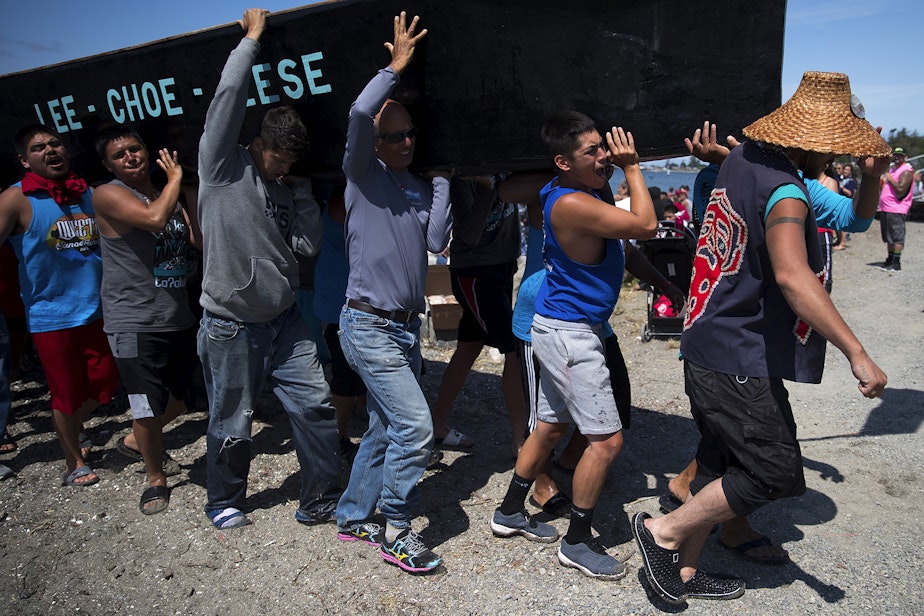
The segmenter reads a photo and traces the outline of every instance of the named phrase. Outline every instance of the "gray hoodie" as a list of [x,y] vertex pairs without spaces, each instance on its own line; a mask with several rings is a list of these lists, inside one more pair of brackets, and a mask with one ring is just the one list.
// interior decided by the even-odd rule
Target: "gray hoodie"
[[237,143],[244,119],[251,69],[260,44],[245,37],[229,57],[207,114],[204,131],[199,144],[199,190],[198,213],[203,239],[204,260],[201,305],[208,311],[220,317],[246,322],[263,322],[273,319],[293,304],[298,283],[298,266],[292,248],[309,255],[316,253],[320,238],[320,211],[311,194],[310,182],[302,181],[291,188],[280,181],[264,182],[249,151]]

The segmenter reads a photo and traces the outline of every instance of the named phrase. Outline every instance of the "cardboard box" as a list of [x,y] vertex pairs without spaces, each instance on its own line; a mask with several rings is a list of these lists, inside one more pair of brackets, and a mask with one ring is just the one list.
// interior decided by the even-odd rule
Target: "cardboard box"
[[448,265],[434,264],[429,265],[425,281],[425,296],[448,296],[453,297],[451,281]]
[[457,331],[460,319],[462,315],[462,310],[452,295],[428,295],[427,300],[430,311],[430,318],[432,326],[432,330],[439,331]]

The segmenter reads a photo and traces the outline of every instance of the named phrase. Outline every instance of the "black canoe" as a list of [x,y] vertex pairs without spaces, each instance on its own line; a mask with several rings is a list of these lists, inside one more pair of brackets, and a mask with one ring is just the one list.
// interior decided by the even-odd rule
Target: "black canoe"
[[[252,102],[241,138],[247,142],[268,106],[293,104],[308,124],[313,150],[299,170],[305,173],[338,174],[349,106],[368,79],[390,59],[382,43],[392,38],[392,17],[403,9],[420,17],[429,34],[395,96],[407,103],[419,127],[416,161],[420,167],[460,167],[473,172],[546,167],[538,133],[545,115],[560,108],[576,108],[593,116],[601,128],[616,124],[631,130],[645,160],[686,154],[682,140],[706,119],[716,121],[723,133],[734,132],[780,104],[785,0],[743,3],[732,0],[693,2],[686,0],[507,0],[501,3],[476,0],[340,0],[271,14],[251,85]],[[227,55],[243,34],[234,23],[130,48],[0,77],[0,181],[4,186],[19,179],[23,171],[15,157],[11,138],[22,125],[40,121],[61,131],[73,153],[75,169],[92,179],[102,176],[91,142],[99,126],[115,121],[135,124],[152,148],[178,148],[184,163],[195,165],[195,150],[209,103]]]

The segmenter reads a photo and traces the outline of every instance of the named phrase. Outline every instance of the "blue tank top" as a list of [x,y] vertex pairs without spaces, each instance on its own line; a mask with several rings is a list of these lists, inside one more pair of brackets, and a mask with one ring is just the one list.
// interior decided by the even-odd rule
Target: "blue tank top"
[[590,265],[576,262],[570,259],[558,243],[551,225],[551,212],[558,200],[565,195],[576,191],[576,189],[559,187],[555,178],[540,191],[543,207],[544,222],[543,226],[545,235],[543,256],[548,274],[538,293],[536,301],[536,312],[547,317],[566,321],[587,323],[591,325],[598,325],[608,320],[617,302],[623,277],[625,259],[621,241],[614,239],[606,239],[604,259],[598,264]]
[[21,294],[26,313],[27,326],[32,334],[78,327],[101,318],[100,289],[102,272],[98,230],[92,205],[92,191],[87,189],[77,204],[61,207],[44,192],[27,195],[32,209],[32,219],[28,229],[21,235],[12,235],[8,238],[19,260],[19,274]]
[[322,214],[322,233],[321,244],[315,267],[315,288],[313,308],[317,318],[326,323],[338,323],[341,310],[344,304],[349,271],[349,264],[347,258],[344,225],[332,219],[326,207]]

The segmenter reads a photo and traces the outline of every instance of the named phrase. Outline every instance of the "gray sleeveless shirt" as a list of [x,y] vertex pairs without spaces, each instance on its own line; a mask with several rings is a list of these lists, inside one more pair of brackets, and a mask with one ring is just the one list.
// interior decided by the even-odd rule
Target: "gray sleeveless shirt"
[[[154,233],[133,227],[126,235],[112,238],[100,235],[103,265],[101,295],[105,333],[180,331],[193,326],[195,319],[190,309],[186,286],[187,270],[188,228],[178,203],[163,231]],[[117,179],[109,183],[130,189],[141,201],[148,202],[148,198]]]

